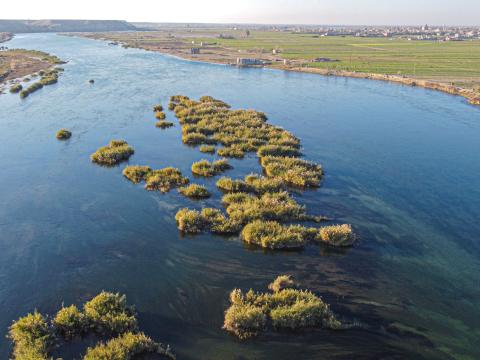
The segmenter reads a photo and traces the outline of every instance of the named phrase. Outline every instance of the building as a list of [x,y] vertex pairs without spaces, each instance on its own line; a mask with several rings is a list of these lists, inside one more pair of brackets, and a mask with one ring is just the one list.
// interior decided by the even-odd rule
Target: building
[[263,65],[264,63],[263,61],[259,59],[247,58],[237,58],[237,66],[248,66]]

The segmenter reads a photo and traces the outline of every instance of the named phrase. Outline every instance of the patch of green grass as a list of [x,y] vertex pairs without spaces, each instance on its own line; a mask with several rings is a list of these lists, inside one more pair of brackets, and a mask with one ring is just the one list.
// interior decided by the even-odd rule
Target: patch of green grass
[[69,130],[62,128],[56,134],[56,138],[60,140],[65,140],[69,139],[72,135],[72,134]]
[[91,156],[92,162],[102,165],[111,166],[115,165],[121,162],[129,159],[132,154],[133,156],[134,150],[126,141],[122,140],[112,140],[108,145],[100,148],[94,153]]
[[201,199],[208,198],[212,195],[210,193],[205,186],[200,185],[196,184],[191,184],[188,186],[179,188],[179,192],[185,196],[188,197],[196,199]]

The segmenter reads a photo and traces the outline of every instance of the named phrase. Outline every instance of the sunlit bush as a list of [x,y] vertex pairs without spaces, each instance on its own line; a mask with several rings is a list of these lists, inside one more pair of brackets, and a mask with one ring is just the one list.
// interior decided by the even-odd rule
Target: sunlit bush
[[134,153],[134,149],[130,146],[129,146],[127,142],[123,140],[112,140],[108,145],[100,148],[97,151],[91,155],[91,160],[96,163],[103,165],[114,165],[124,161],[128,160],[133,153]]
[[189,183],[189,179],[183,176],[180,170],[176,168],[171,167],[167,167],[159,170],[154,170],[148,173],[146,177],[146,184],[145,188],[151,191],[158,190],[156,191],[167,192],[173,188],[185,185]]
[[210,197],[210,193],[205,186],[201,185],[194,184],[190,184],[189,186],[179,188],[179,192],[184,195],[188,197],[197,199],[206,198]]
[[351,246],[355,241],[355,235],[352,230],[351,225],[347,224],[337,225],[327,226],[320,228],[319,235],[318,239],[321,241],[333,246],[337,246],[341,247],[346,246]]
[[56,134],[56,138],[60,140],[65,140],[70,138],[72,134],[69,130],[61,128]]
[[148,174],[150,174],[152,170],[149,166],[144,166],[135,165],[131,166],[128,166],[124,168],[123,172],[122,172],[125,177],[134,183],[138,183],[145,180]]

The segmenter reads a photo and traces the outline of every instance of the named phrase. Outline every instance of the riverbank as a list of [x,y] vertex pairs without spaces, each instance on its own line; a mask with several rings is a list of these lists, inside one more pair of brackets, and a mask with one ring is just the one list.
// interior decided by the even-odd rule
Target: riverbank
[[[274,34],[267,32],[255,32],[246,39],[235,35],[233,39],[217,39],[212,31],[194,32],[185,32],[179,29],[170,29],[169,33],[164,31],[125,33],[77,33],[68,35],[107,41],[112,45],[119,45],[127,48],[132,47],[166,54],[188,60],[219,64],[237,65],[237,58],[257,59],[264,64],[255,66],[291,71],[333,76],[347,77],[386,81],[409,86],[417,86],[463,97],[474,105],[480,105],[480,73],[464,64],[465,72],[458,72],[458,55],[468,51],[473,44],[428,44],[435,47],[429,52],[418,48],[406,49],[411,43],[396,39],[381,44],[384,51],[369,50],[369,39],[307,39],[291,34]],[[352,49],[362,49],[356,57],[344,58],[344,54]],[[316,61],[310,57],[321,54],[323,61]],[[475,54],[471,53],[472,61],[476,61]],[[276,36],[275,41],[266,36]],[[284,40],[285,48],[275,44],[282,44]],[[364,54],[365,50],[373,53]],[[442,53],[448,54],[439,58]],[[299,43],[293,45],[292,40]],[[318,41],[328,41],[324,44]]]
[[11,49],[11,50],[0,51],[0,92],[1,94],[8,84],[11,85],[19,83],[21,79],[26,80],[36,76],[40,72],[45,72],[60,64],[64,64],[65,62],[53,55],[40,51],[20,49]]
[[8,41],[12,39],[14,35],[12,33],[6,32],[0,32],[0,43]]

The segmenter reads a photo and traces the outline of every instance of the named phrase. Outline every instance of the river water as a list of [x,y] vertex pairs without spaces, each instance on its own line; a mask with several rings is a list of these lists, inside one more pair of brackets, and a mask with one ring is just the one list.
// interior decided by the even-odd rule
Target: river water
[[[140,328],[157,340],[171,344],[180,359],[417,359],[480,358],[480,109],[467,104],[464,99],[424,89],[357,79],[334,78],[264,69],[244,69],[185,61],[147,51],[109,46],[106,42],[46,34],[18,35],[6,46],[42,50],[68,61],[58,84],[46,87],[22,101],[17,95],[0,95],[0,332],[4,335],[13,320],[35,309],[51,315],[63,304],[81,304],[103,289],[125,293],[139,313]],[[130,163],[155,167],[176,166],[191,178],[190,163],[208,157],[181,144],[180,126],[165,130],[155,129],[151,107],[160,101],[165,105],[172,94],[184,94],[194,98],[207,94],[224,100],[236,108],[252,108],[266,112],[271,122],[290,130],[302,140],[304,157],[323,164],[326,174],[321,189],[294,194],[310,213],[322,214],[352,224],[360,239],[353,248],[339,251],[311,246],[300,252],[268,252],[247,248],[236,237],[226,238],[207,234],[184,238],[177,232],[174,216],[179,207],[219,206],[220,193],[215,189],[215,179],[198,179],[214,192],[212,199],[193,203],[175,191],[165,194],[149,192],[121,177],[123,167],[105,168],[91,164],[88,156],[111,139],[124,138],[136,149]],[[322,295],[345,320],[359,323],[358,328],[337,332],[323,330],[294,334],[267,334],[243,343],[221,330],[229,292],[236,287],[262,290],[278,274],[291,273],[302,285]],[[228,176],[238,177],[260,169],[255,155],[235,161]],[[79,358],[86,345],[81,343],[58,351],[66,358]],[[54,132],[63,127],[70,129],[74,136],[67,142],[56,141]],[[0,358],[8,358],[10,343],[0,336]]]

